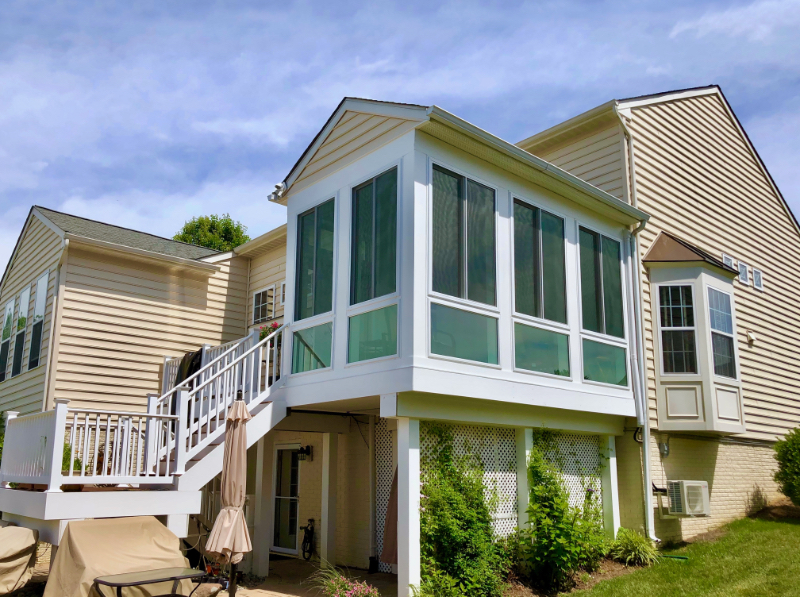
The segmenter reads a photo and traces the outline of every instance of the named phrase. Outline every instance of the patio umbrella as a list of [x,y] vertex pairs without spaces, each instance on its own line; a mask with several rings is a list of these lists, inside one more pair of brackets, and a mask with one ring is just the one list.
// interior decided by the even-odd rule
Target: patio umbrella
[[236,590],[236,566],[242,559],[244,554],[253,550],[243,510],[246,497],[247,448],[246,423],[252,418],[244,402],[239,399],[234,402],[226,420],[226,434],[221,486],[221,498],[222,508],[214,524],[206,545],[206,554],[220,562],[231,564],[231,582],[228,593],[233,596]]

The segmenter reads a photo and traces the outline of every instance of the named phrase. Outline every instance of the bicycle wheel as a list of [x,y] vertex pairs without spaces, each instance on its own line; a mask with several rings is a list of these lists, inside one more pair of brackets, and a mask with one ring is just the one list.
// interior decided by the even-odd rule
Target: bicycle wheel
[[303,541],[302,546],[302,550],[303,558],[308,562],[311,558],[313,549],[311,541],[307,536]]

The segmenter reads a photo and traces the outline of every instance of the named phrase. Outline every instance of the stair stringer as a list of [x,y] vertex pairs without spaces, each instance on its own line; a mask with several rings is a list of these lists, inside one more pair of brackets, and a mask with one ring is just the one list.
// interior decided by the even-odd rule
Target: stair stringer
[[[224,441],[215,446],[199,460],[192,463],[191,467],[176,480],[176,489],[180,491],[198,491],[222,471],[225,446]],[[278,399],[265,404],[260,404],[251,411],[253,418],[246,424],[247,440],[247,447],[249,448],[265,435],[287,416],[287,408],[284,400]]]

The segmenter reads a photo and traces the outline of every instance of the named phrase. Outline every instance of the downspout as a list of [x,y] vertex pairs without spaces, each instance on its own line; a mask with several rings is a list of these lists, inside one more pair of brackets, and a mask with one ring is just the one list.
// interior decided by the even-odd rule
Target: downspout
[[[631,232],[630,243],[630,254],[634,257],[632,270],[633,294],[636,349],[634,358],[636,370],[636,378],[634,382],[634,390],[638,395],[637,422],[642,428],[643,489],[645,513],[645,528],[647,536],[656,543],[661,541],[655,534],[654,510],[652,488],[652,472],[650,458],[650,444],[649,407],[647,395],[647,381],[645,367],[642,298],[642,286],[638,235],[647,223],[643,221]],[[618,118],[628,142],[628,157],[630,176],[631,204],[638,209],[638,202],[636,190],[635,153],[633,137],[627,125],[625,117],[619,112],[619,102],[614,104],[614,111]]]

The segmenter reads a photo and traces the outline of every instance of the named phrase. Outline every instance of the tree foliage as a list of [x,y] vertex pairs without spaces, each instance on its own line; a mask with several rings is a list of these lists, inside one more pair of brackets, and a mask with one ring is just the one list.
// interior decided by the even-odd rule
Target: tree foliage
[[775,457],[778,463],[778,468],[773,477],[778,484],[782,493],[788,497],[794,505],[800,506],[800,427],[789,432],[783,440],[777,442],[774,447],[775,451]]
[[229,214],[218,215],[200,216],[186,222],[181,230],[173,238],[174,240],[205,247],[224,252],[228,251],[249,241],[250,237],[246,234],[247,227],[231,218]]

